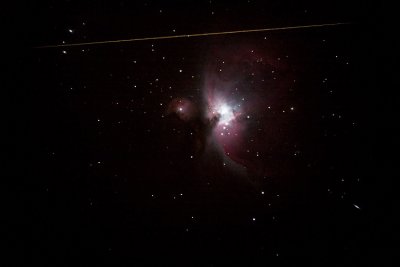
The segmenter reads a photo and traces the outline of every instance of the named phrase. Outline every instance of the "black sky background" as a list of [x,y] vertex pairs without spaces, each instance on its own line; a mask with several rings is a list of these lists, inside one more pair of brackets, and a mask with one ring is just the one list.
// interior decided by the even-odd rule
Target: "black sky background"
[[[320,266],[391,265],[390,253],[398,246],[391,243],[397,239],[392,176],[394,167],[390,145],[377,145],[378,133],[387,132],[386,140],[395,139],[396,130],[390,108],[394,100],[380,97],[392,88],[390,60],[394,61],[397,56],[390,54],[395,46],[377,26],[375,13],[383,4],[361,1],[304,1],[238,1],[234,3],[216,1],[210,5],[209,1],[138,2],[118,1],[41,1],[41,3],[21,3],[8,14],[10,35],[15,42],[5,51],[7,59],[11,109],[9,122],[12,138],[9,169],[12,195],[8,209],[11,227],[6,239],[9,247],[16,252],[13,260],[16,265],[40,265],[64,266],[94,264],[152,266],[220,266],[313,265]],[[278,52],[291,52],[292,64],[301,78],[296,92],[288,98],[307,108],[291,121],[295,132],[285,133],[297,141],[303,153],[299,161],[284,156],[291,151],[282,146],[271,160],[275,165],[274,174],[256,188],[232,174],[210,166],[210,171],[200,172],[189,158],[191,137],[177,137],[169,132],[172,126],[187,134],[191,130],[184,123],[159,118],[164,109],[158,102],[167,103],[169,95],[154,93],[148,97],[147,81],[158,75],[164,86],[173,85],[173,95],[199,98],[204,67],[210,48],[221,43],[259,42],[263,34],[119,44],[65,49],[38,50],[32,47],[43,45],[166,35],[352,21],[349,27],[267,33]],[[319,120],[319,116],[334,111],[344,114],[345,123]],[[351,61],[350,67],[335,67],[336,62],[325,60],[336,53]],[[320,82],[327,75],[329,86],[338,90],[333,97],[326,96]],[[171,70],[181,68],[192,75],[181,76]],[[326,139],[316,133],[326,133],[338,136]],[[384,81],[377,81],[382,68],[386,76]],[[377,168],[381,155],[385,155],[384,166]],[[347,127],[353,119],[358,124],[354,130]],[[380,53],[390,59],[384,63],[379,59]],[[132,92],[132,79],[140,89]],[[384,16],[382,24],[391,22],[389,16]],[[347,180],[343,185],[338,178],[344,176]],[[155,44],[156,54],[151,51],[151,43]],[[327,187],[335,192],[333,196],[327,193]],[[345,200],[339,199],[344,191],[347,195]],[[362,209],[356,210],[352,203],[357,203]],[[320,132],[311,130],[316,124]],[[81,49],[89,50],[83,57]],[[159,60],[165,54],[167,62]]]

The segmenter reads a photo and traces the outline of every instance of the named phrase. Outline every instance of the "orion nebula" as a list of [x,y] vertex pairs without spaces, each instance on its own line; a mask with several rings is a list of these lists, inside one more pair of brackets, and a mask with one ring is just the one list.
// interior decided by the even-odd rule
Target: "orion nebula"
[[266,138],[275,138],[273,130],[266,133],[265,128],[276,128],[280,126],[271,119],[271,114],[276,114],[276,109],[286,105],[287,112],[294,111],[294,106],[287,103],[283,104],[282,101],[286,101],[288,89],[295,80],[293,72],[288,67],[284,58],[275,57],[277,50],[255,42],[248,41],[237,44],[220,45],[213,45],[210,49],[204,69],[204,79],[202,85],[202,99],[196,101],[197,104],[187,98],[177,98],[172,100],[168,107],[168,114],[175,113],[181,120],[186,122],[195,120],[209,130],[200,132],[207,135],[200,138],[203,146],[214,146],[224,159],[224,163],[246,171],[259,176],[267,175],[268,162],[264,160],[271,148]]

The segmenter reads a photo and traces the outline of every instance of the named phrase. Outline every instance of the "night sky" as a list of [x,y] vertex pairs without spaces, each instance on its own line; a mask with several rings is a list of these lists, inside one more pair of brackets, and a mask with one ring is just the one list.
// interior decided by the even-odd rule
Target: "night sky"
[[[385,255],[393,226],[390,207],[382,208],[380,181],[376,180],[374,110],[377,64],[372,49],[371,27],[375,5],[368,1],[263,1],[248,0],[228,1],[82,1],[68,0],[21,4],[19,26],[24,29],[17,66],[24,74],[14,80],[18,86],[14,100],[20,111],[15,128],[15,156],[20,162],[15,172],[22,175],[17,197],[22,202],[23,210],[13,210],[19,230],[9,233],[9,246],[19,251],[13,261],[20,265],[56,266],[99,265],[122,266],[310,266],[365,266],[377,259],[380,264],[391,263]],[[36,48],[40,46],[136,38],[344,22],[351,24],[314,28],[66,47]]]

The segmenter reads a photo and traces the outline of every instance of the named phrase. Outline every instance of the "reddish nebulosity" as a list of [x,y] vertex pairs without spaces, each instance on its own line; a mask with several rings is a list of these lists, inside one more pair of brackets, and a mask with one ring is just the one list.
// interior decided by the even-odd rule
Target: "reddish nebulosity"
[[277,127],[264,114],[268,105],[277,106],[287,93],[291,80],[287,64],[275,55],[277,51],[272,52],[267,47],[257,44],[234,44],[236,45],[216,46],[211,51],[205,72],[204,89],[204,95],[207,106],[206,116],[211,117],[218,115],[219,120],[213,131],[212,136],[225,155],[235,162],[245,167],[252,172],[262,172],[264,162],[259,158],[260,153],[264,155],[268,152],[268,140],[256,130],[256,126],[261,124],[262,128],[269,127]]
[[173,113],[177,114],[180,119],[184,121],[188,121],[192,120],[198,116],[198,109],[194,103],[190,100],[186,98],[175,98],[170,102],[168,107],[167,110],[167,114],[169,114]]

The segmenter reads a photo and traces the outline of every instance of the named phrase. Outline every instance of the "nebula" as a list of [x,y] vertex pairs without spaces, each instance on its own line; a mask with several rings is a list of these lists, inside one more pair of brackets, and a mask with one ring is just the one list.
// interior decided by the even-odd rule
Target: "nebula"
[[[264,129],[279,128],[278,124],[271,120],[271,107],[282,107],[282,101],[286,96],[293,78],[285,62],[276,56],[277,48],[271,49],[267,46],[253,42],[224,45],[218,45],[212,48],[207,63],[204,76],[203,94],[207,108],[206,116],[209,118],[218,117],[218,122],[213,129],[211,138],[214,140],[214,144],[219,147],[221,152],[231,160],[253,172],[264,174],[266,156],[270,148]],[[275,141],[277,136],[271,136]]]
[[193,119],[198,116],[198,107],[190,100],[186,98],[174,98],[169,104],[167,110],[167,114],[173,114],[171,113],[177,114],[180,119],[184,121],[189,121]]
[[283,139],[276,134],[283,129],[276,120],[278,111],[285,103],[288,90],[293,79],[285,63],[275,56],[275,52],[258,44],[240,44],[231,45],[219,45],[212,48],[207,59],[204,71],[204,78],[202,87],[203,99],[194,102],[186,98],[177,98],[172,100],[168,107],[168,113],[174,113],[183,121],[191,124],[196,138],[197,147],[202,148],[195,150],[204,152],[207,146],[213,146],[213,151],[219,151],[224,161],[232,166],[236,165],[258,175],[264,175],[267,156],[272,147],[277,147]]

